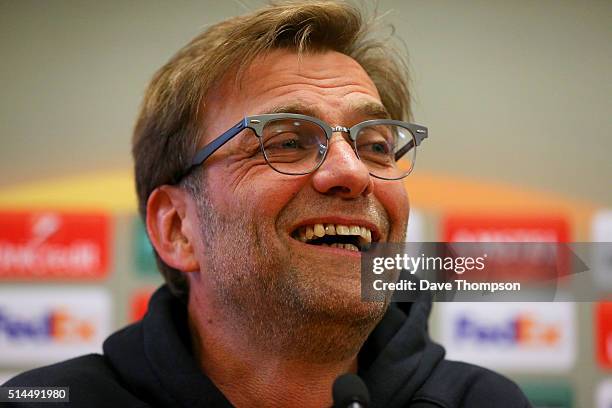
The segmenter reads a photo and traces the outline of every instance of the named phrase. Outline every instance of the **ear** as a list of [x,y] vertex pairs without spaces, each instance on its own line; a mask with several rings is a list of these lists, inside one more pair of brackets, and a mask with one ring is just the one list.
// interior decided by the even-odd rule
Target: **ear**
[[157,188],[150,195],[147,202],[146,225],[149,237],[157,253],[166,264],[180,271],[187,272],[199,270],[199,264],[195,255],[194,246],[197,235],[193,233],[198,230],[198,221],[194,210],[189,212],[191,200],[189,193],[175,186],[164,185]]

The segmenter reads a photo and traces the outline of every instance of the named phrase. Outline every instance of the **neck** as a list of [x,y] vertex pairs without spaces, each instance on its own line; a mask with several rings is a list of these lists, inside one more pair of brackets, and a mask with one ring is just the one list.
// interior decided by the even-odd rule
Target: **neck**
[[[367,334],[353,346],[351,352],[347,350],[338,350],[337,358],[321,359],[319,355],[309,356],[307,352],[287,354],[284,347],[253,340],[257,334],[249,333],[236,325],[226,323],[232,321],[231,317],[216,313],[212,309],[190,299],[189,306],[189,322],[195,354],[203,371],[235,407],[253,406],[268,407],[312,407],[331,406],[333,402],[331,394],[332,384],[339,375],[357,371],[357,354]],[[302,333],[290,333],[294,339],[309,335],[302,331]],[[311,336],[317,336],[320,331],[314,330]],[[260,333],[260,337],[268,337],[266,333]],[[312,338],[313,343],[317,343],[320,339]],[[330,329],[327,333],[333,332],[338,330]]]

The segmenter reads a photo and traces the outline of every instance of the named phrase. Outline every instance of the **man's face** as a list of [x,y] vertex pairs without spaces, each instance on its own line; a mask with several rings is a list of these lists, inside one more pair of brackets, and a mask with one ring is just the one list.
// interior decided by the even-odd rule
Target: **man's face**
[[[403,242],[408,215],[408,200],[402,181],[385,181],[371,177],[366,167],[356,156],[345,134],[334,132],[325,162],[312,174],[299,176],[283,175],[273,170],[266,162],[260,150],[258,140],[250,130],[246,130],[216,152],[204,165],[204,198],[196,199],[201,227],[201,242],[195,242],[201,273],[217,299],[224,307],[240,311],[240,316],[250,315],[250,320],[262,319],[257,314],[284,316],[286,326],[297,318],[304,322],[328,320],[355,321],[378,319],[384,311],[384,305],[360,302],[360,253],[347,249],[308,244],[297,239],[301,229],[327,224],[364,227],[370,230],[374,241]],[[290,106],[291,112],[315,116],[331,125],[350,127],[364,120],[373,119],[372,105],[382,106],[376,87],[361,66],[351,58],[337,52],[297,55],[291,51],[277,50],[255,60],[237,87],[232,79],[224,81],[208,96],[204,120],[206,128],[200,147],[208,143],[246,116],[278,111]]]

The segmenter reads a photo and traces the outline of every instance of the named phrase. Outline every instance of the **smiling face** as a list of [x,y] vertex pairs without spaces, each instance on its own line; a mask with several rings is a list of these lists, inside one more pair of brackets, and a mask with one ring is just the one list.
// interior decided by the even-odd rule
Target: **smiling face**
[[[200,239],[193,243],[203,279],[190,279],[190,291],[214,298],[217,306],[233,312],[234,318],[259,326],[273,322],[286,330],[297,325],[324,325],[328,331],[333,324],[359,326],[370,331],[384,311],[384,305],[360,301],[360,252],[354,250],[369,240],[400,243],[404,238],[409,209],[407,196],[401,181],[385,181],[371,177],[366,167],[356,156],[344,133],[334,133],[324,163],[313,173],[300,176],[282,175],[268,166],[259,148],[259,142],[251,130],[245,130],[215,153],[204,164],[203,197],[197,197],[195,205],[188,207],[188,211],[195,211],[200,221]],[[208,95],[204,121],[208,125],[200,147],[208,143],[246,116],[280,111],[314,116],[332,125],[350,127],[362,121],[380,117],[384,112],[377,89],[361,66],[348,56],[335,52],[298,55],[288,50],[277,50],[257,59],[247,70],[239,87],[227,79]]]

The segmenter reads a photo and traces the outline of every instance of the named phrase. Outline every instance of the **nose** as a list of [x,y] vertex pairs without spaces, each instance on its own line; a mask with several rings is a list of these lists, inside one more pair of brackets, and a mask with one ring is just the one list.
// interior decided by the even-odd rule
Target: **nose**
[[334,133],[329,142],[329,147],[325,160],[313,175],[312,180],[313,185],[316,190],[323,194],[330,195],[336,195],[346,199],[356,198],[362,195],[366,196],[372,193],[373,189],[373,180],[366,165],[358,158],[350,143],[342,137],[340,133]]

